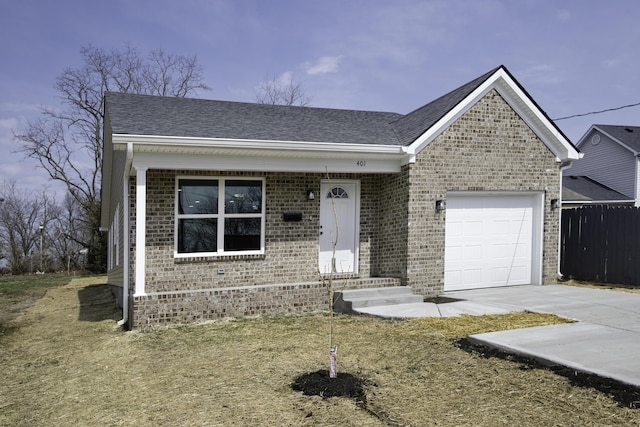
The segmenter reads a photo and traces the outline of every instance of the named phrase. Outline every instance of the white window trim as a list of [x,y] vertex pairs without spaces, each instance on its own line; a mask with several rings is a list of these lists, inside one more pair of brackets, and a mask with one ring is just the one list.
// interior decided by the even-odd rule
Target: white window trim
[[113,223],[109,230],[108,235],[108,256],[107,269],[110,270],[113,268],[113,244],[112,246],[114,232]]
[[[266,183],[264,177],[237,176],[195,176],[186,175],[182,176],[176,176],[175,182],[174,201],[174,258],[214,257],[227,256],[262,255],[265,253],[266,196]],[[247,218],[247,214],[226,214],[224,205],[225,201],[225,189],[226,181],[240,181],[238,180],[253,181],[261,181],[262,185],[262,194],[260,219],[261,223],[260,250],[240,251],[225,251],[224,246],[224,218]],[[223,221],[218,221],[218,233],[217,252],[200,252],[178,253],[178,226],[179,220],[186,218],[216,218]],[[179,214],[179,180],[218,180],[218,214],[200,215]],[[257,218],[257,215],[252,216]]]
[[120,204],[118,203],[116,207],[115,211],[108,234],[108,250],[107,269],[110,270],[119,266],[119,254],[120,256],[119,247],[120,241],[119,237],[120,225]]
[[113,244],[114,248],[113,255],[112,266],[118,267],[120,263],[120,216],[121,218],[120,204],[118,203],[115,210],[114,222],[113,231]]

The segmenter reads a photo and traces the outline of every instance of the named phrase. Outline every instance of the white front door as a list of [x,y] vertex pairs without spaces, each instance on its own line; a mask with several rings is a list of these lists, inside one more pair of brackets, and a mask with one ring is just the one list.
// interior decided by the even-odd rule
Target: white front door
[[357,268],[359,241],[359,181],[331,181],[321,181],[320,202],[319,248],[319,269],[321,274],[339,273],[357,273]]

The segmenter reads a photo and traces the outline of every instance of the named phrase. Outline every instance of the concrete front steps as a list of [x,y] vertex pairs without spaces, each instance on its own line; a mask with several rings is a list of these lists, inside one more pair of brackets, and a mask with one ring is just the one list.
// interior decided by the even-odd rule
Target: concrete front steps
[[392,286],[390,287],[367,288],[348,290],[334,291],[334,311],[341,313],[370,315],[380,317],[394,319],[407,319],[425,317],[455,317],[463,314],[472,315],[505,314],[522,309],[507,305],[458,299],[445,296],[426,299],[419,295],[415,295],[409,286]]
[[368,314],[369,309],[376,307],[384,307],[411,304],[423,304],[423,297],[419,295],[415,295],[410,287],[406,286],[393,286],[391,287],[367,288],[361,289],[343,290],[334,292],[334,311],[339,313],[360,314]]

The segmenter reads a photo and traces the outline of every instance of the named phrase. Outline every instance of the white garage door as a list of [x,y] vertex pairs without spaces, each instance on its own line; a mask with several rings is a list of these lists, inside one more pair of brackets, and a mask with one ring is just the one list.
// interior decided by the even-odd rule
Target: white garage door
[[541,253],[542,225],[541,218],[542,194],[534,193],[519,194],[449,193],[446,202],[445,274],[445,291],[454,290],[539,283],[541,279]]

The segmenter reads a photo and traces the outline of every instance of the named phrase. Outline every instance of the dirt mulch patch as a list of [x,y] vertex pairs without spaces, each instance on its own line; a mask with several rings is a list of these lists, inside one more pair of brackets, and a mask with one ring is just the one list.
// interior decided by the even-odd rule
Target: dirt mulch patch
[[331,378],[328,370],[319,370],[317,371],[300,375],[294,381],[291,386],[293,390],[300,391],[305,395],[310,396],[319,396],[323,398],[338,397],[345,397],[361,401],[365,400],[365,394],[364,387],[366,380],[349,373],[341,373],[335,378]]

